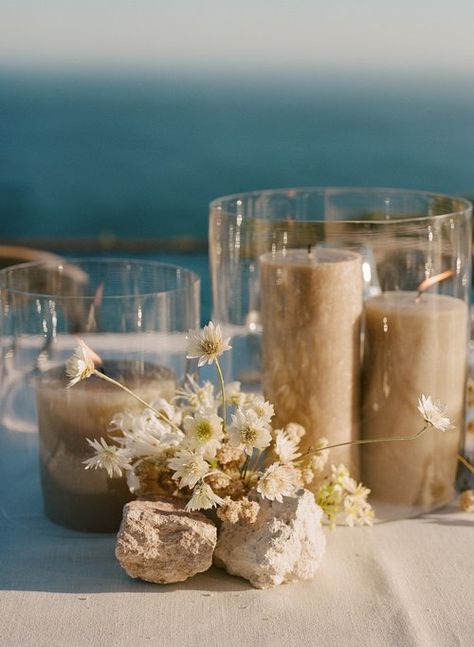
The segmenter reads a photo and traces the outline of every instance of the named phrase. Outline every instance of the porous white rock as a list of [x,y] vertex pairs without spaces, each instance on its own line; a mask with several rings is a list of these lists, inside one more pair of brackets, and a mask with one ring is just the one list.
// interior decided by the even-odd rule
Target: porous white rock
[[214,557],[215,564],[226,569],[231,574],[246,578],[255,588],[270,588],[285,582],[312,579],[319,567],[325,551],[326,539],[321,525],[322,509],[316,504],[313,494],[306,490],[300,490],[295,497],[285,497],[282,503],[259,499],[260,509],[256,523],[252,524],[223,522],[219,535]]
[[183,581],[197,573],[205,571],[211,566],[213,553],[216,544],[217,534],[215,524],[199,512],[187,512],[184,508],[184,503],[177,499],[154,496],[153,500],[138,500],[128,503],[124,508],[122,522],[117,537],[116,556],[121,565],[130,577],[157,583],[170,583]]

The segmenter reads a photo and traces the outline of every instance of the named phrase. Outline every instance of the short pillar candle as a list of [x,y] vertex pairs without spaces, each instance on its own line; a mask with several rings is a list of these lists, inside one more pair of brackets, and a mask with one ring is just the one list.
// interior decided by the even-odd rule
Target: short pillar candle
[[[66,389],[67,381],[65,366],[47,370],[37,381],[37,396],[40,446],[40,468],[45,512],[50,519],[59,524],[76,530],[92,532],[116,532],[120,524],[123,505],[132,498],[124,478],[109,478],[104,470],[85,470],[84,460],[95,454],[86,439],[99,440],[102,436],[110,444],[109,427],[113,415],[124,410],[138,411],[144,407],[117,387],[94,376],[77,384],[71,389]],[[173,372],[163,367],[142,363],[143,375],[137,372],[133,361],[105,362],[103,366],[107,375],[127,385],[146,401],[151,403],[160,397],[171,399],[175,391],[176,380]]]

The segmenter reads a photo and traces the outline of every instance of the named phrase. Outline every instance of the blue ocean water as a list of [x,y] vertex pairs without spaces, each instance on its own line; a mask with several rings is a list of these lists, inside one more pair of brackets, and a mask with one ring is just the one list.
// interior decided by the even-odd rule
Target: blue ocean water
[[258,188],[299,185],[363,185],[396,186],[450,192],[474,192],[474,93],[469,84],[415,83],[332,81],[328,78],[262,81],[145,77],[125,78],[98,76],[33,75],[5,74],[0,75],[0,237],[35,236],[93,236],[109,232],[121,236],[167,236],[183,234],[207,236],[207,202],[218,195]]
[[[2,73],[0,77],[0,239],[113,235],[123,237],[207,236],[208,201],[219,195],[260,188],[309,185],[395,186],[465,194],[474,193],[474,90],[471,83],[425,80],[337,79],[326,77],[227,79],[143,75],[125,78],[104,75]],[[205,256],[169,258],[204,272],[205,291],[208,287]]]

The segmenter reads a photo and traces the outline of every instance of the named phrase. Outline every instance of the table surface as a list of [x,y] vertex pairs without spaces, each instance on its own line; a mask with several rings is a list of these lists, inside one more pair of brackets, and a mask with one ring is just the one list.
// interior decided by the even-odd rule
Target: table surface
[[0,645],[11,647],[137,646],[142,645],[209,647],[316,645],[320,647],[347,646],[445,647],[474,644],[474,515],[458,512],[456,506],[412,520],[397,521],[360,529],[339,528],[328,534],[328,548],[322,567],[313,581],[281,586],[267,591],[254,590],[246,581],[214,568],[179,585],[155,585],[129,579],[114,558],[114,536],[87,535],[61,529],[42,515],[37,464],[37,440],[35,434],[0,432]]

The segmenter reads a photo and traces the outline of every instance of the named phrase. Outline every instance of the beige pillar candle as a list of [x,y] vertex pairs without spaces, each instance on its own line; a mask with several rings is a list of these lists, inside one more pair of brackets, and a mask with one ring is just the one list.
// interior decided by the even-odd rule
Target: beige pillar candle
[[[302,424],[308,431],[302,446],[309,449],[322,436],[328,437],[330,444],[358,439],[359,409],[360,320],[362,309],[361,255],[343,250],[322,248],[309,252],[297,248],[261,256],[261,299],[263,366],[263,385],[265,397],[274,403],[276,414],[274,422],[279,428],[292,421]],[[357,477],[358,465],[358,450],[354,447],[333,449],[330,458],[332,463],[343,462]]]
[[[50,519],[64,526],[78,530],[94,532],[115,532],[119,528],[123,505],[132,498],[124,478],[110,479],[105,470],[86,470],[82,462],[94,454],[86,439],[107,438],[107,429],[114,414],[125,409],[138,411],[144,407],[117,387],[94,376],[78,383],[70,389],[66,389],[67,381],[64,367],[57,367],[45,372],[38,381],[37,391],[38,418],[40,442],[40,470],[45,512]],[[144,375],[137,375],[132,362],[104,362],[105,372],[133,390],[146,401],[150,402],[160,397],[170,399],[174,394],[176,381],[173,371],[160,367],[144,364]]]
[[361,450],[362,479],[371,490],[376,509],[381,516],[417,514],[445,504],[452,498],[457,464],[456,457],[460,436],[464,423],[464,405],[467,353],[468,308],[462,300],[448,296],[424,293],[418,299],[417,292],[385,292],[367,300],[365,304],[365,336],[362,420],[362,437],[366,439],[414,434],[422,428],[424,422],[417,409],[417,401],[422,393],[447,405],[447,413],[456,427],[455,431],[440,432],[432,429],[416,441],[368,445]]

